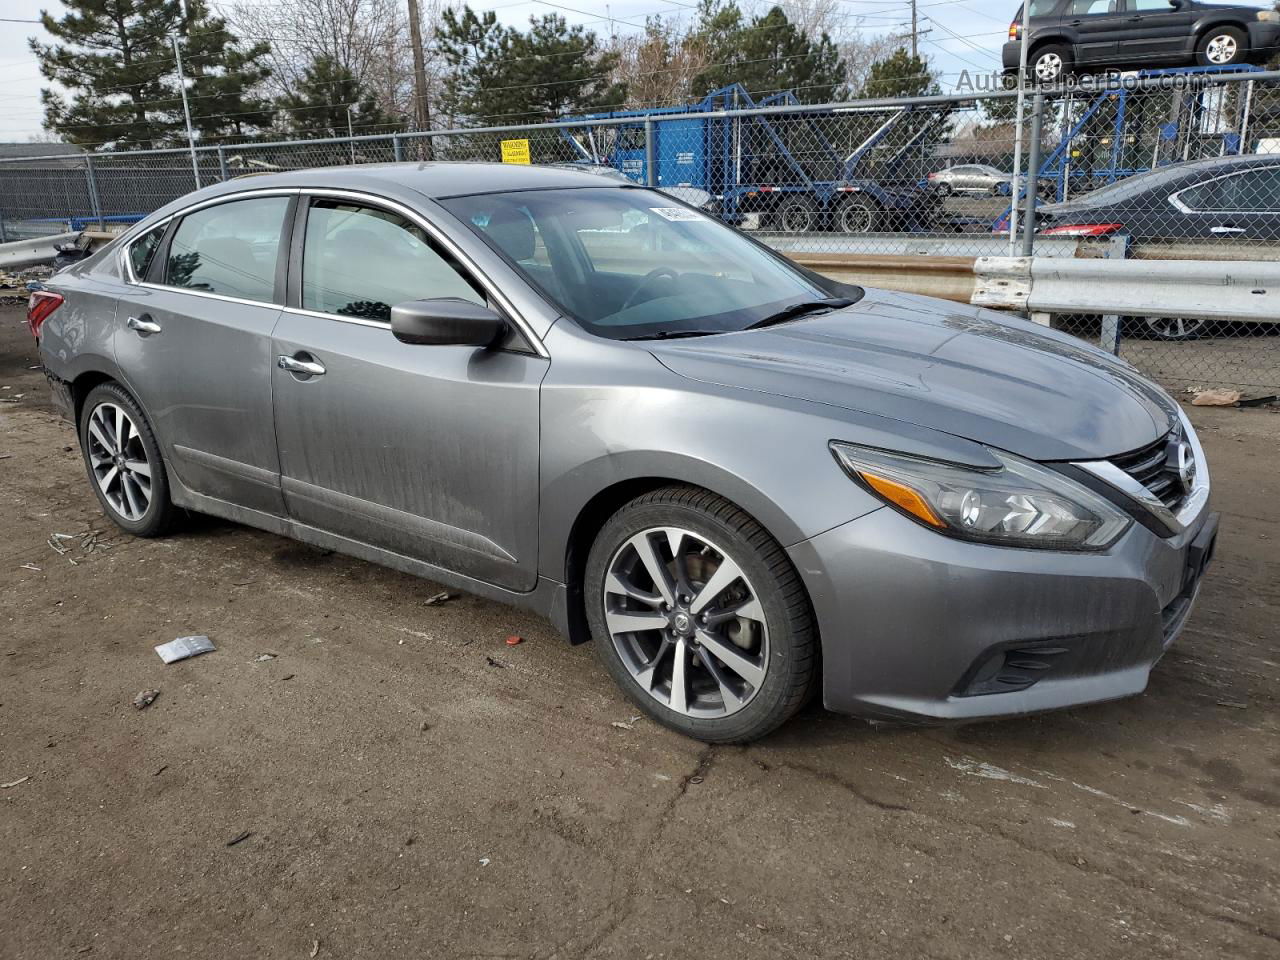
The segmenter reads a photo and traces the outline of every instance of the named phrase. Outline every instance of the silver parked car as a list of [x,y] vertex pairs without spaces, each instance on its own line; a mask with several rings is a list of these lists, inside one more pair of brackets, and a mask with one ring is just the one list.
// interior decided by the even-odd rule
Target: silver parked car
[[1011,176],[990,165],[980,164],[968,164],[952,166],[928,175],[928,181],[931,186],[944,196],[956,193],[975,193],[997,195],[1010,192]]
[[1217,526],[1202,449],[1177,404],[1123,362],[1077,341],[1015,318],[920,297],[844,286],[807,271],[704,214],[657,192],[575,171],[493,165],[417,164],[290,172],[217,185],[173,202],[33,295],[29,317],[57,402],[77,424],[89,480],[106,513],[125,530],[147,537],[167,530],[183,509],[217,515],[545,613],[571,641],[593,641],[608,672],[651,717],[707,742],[749,741],[777,727],[819,689],[828,708],[875,718],[933,720],[1004,716],[1137,694],[1186,619],[1212,552]]

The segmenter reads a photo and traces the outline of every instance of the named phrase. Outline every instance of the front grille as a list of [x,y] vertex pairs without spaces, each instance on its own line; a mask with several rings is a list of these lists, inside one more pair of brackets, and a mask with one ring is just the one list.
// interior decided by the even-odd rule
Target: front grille
[[1181,430],[1176,430],[1162,437],[1154,443],[1139,450],[1112,458],[1111,462],[1134,479],[1155,496],[1172,512],[1176,514],[1186,498],[1187,492],[1184,488],[1175,467],[1170,465],[1168,452],[1171,441],[1181,440]]

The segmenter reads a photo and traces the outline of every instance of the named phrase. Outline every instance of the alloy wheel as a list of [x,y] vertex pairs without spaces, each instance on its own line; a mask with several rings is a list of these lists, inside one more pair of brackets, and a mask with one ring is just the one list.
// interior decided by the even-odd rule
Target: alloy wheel
[[108,505],[125,520],[137,522],[147,514],[152,500],[152,468],[140,433],[127,411],[114,403],[104,402],[93,409],[88,422],[88,456],[95,481]]
[[1064,66],[1062,58],[1058,53],[1047,53],[1038,59],[1035,64],[1035,75],[1039,81],[1047,83],[1060,79]]
[[1234,61],[1238,52],[1238,44],[1235,38],[1229,34],[1223,34],[1214,37],[1208,42],[1205,52],[1206,57],[1213,65],[1227,65]]
[[1160,318],[1146,318],[1144,322],[1150,334],[1158,339],[1174,341],[1179,340],[1193,339],[1202,333],[1207,326],[1208,321],[1201,319],[1194,319],[1162,317]]
[[657,527],[644,530],[626,539],[609,561],[603,590],[604,620],[615,650],[638,686],[649,696],[677,714],[704,719],[730,716],[745,707],[763,687],[768,667],[769,637],[764,610],[757,593],[740,564],[704,536],[682,528]]

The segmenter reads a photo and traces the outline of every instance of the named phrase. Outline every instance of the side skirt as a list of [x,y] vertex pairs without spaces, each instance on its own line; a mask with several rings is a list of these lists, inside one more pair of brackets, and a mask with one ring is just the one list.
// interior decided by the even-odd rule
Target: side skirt
[[200,513],[208,514],[400,571],[491,600],[528,610],[550,619],[559,632],[568,637],[567,592],[564,584],[540,576],[532,591],[523,593],[515,592],[414,559],[283,517],[244,507],[191,491],[170,469],[169,474],[171,497],[175,505]]

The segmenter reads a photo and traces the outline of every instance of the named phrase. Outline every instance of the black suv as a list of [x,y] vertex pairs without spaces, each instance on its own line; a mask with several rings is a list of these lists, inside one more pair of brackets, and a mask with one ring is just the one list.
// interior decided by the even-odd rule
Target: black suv
[[[1190,0],[1031,0],[1029,75],[1040,83],[1054,83],[1071,73],[1089,73],[1112,69],[1157,69],[1181,66],[1194,62],[1204,66],[1230,66],[1265,61],[1280,49],[1280,12],[1251,6],[1207,4]],[[1006,72],[1017,72],[1020,59],[1022,12],[1020,8],[1009,30],[1009,41],[1003,46],[1003,62]]]

